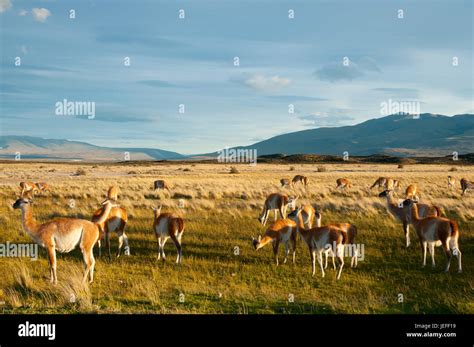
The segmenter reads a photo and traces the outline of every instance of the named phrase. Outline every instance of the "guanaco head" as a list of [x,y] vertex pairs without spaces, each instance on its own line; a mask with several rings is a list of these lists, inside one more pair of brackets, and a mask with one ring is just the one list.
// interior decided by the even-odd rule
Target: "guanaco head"
[[261,239],[261,236],[259,235],[258,239],[254,239],[256,238],[252,237],[252,244],[255,249],[256,250],[260,249],[258,247],[260,243]]
[[30,204],[32,204],[33,200],[29,198],[25,197],[19,197],[21,198],[17,199],[13,205],[13,208],[16,209],[20,209],[24,206]]
[[153,206],[150,208],[152,208],[154,212],[155,218],[159,218],[158,217],[161,213],[162,205],[161,205],[157,207]]
[[392,192],[394,191],[387,189],[389,190],[385,190],[379,194],[379,197],[388,197],[392,196]]
[[296,207],[296,202],[299,198],[299,194],[297,197],[294,197],[290,196],[288,200],[288,205],[291,209],[295,209]]

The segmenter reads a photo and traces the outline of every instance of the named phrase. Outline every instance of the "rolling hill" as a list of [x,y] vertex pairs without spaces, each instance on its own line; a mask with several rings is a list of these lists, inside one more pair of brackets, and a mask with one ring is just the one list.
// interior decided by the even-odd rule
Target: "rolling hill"
[[381,154],[404,157],[409,156],[446,156],[455,151],[460,154],[474,153],[474,115],[470,114],[457,115],[450,117],[442,115],[428,114],[421,114],[416,120],[410,115],[397,114],[376,119],[372,119],[356,125],[330,128],[326,127],[295,132],[281,135],[244,147],[234,147],[245,149],[256,149],[259,156],[282,153],[287,155],[296,154],[309,154],[342,155],[346,151],[352,156],[363,156]]
[[142,148],[113,148],[97,146],[82,142],[65,140],[45,139],[37,137],[21,136],[0,136],[0,158],[9,159],[15,158],[15,154],[19,152],[22,159],[39,159],[62,160],[101,161],[123,161],[125,158],[125,152],[130,152],[130,160],[164,160],[181,159],[185,157],[177,153],[158,149]]

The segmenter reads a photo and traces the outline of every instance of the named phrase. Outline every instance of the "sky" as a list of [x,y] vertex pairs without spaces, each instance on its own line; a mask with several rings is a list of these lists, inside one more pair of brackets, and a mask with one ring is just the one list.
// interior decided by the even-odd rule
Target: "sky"
[[[415,101],[420,105],[420,112],[450,115],[474,113],[473,98],[473,3],[469,0],[423,1],[374,0],[366,1],[333,0],[289,1],[268,0],[238,1],[165,1],[125,0],[81,1],[34,1],[0,0],[1,55],[0,102],[0,135],[23,135],[83,141],[97,145],[113,147],[152,147],[188,154],[205,153],[238,145],[248,145],[280,134],[319,127],[351,125],[384,116],[381,105],[388,102]],[[87,102],[95,106],[95,115],[91,118],[75,109],[74,114],[57,114],[57,104],[65,99],[71,102]]]

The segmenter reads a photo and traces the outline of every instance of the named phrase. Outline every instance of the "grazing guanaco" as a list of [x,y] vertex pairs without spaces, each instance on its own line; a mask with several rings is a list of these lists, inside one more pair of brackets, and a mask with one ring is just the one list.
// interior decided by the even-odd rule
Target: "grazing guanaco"
[[448,189],[452,189],[455,188],[456,182],[456,178],[452,176],[448,176],[447,179]]
[[117,252],[116,257],[119,257],[120,255],[123,244],[125,244],[124,253],[126,256],[130,256],[130,249],[128,240],[128,236],[126,235],[124,230],[128,220],[127,211],[123,208],[118,206],[114,206],[111,210],[106,220],[101,223],[97,223],[97,222],[101,217],[104,207],[101,208],[95,211],[92,218],[92,222],[99,224],[101,234],[98,241],[99,255],[101,255],[101,241],[102,237],[105,238],[105,245],[110,259],[111,256],[110,241],[110,232],[116,232],[117,234],[119,243]]
[[417,194],[417,190],[418,190],[416,185],[412,184],[410,184],[406,189],[405,194],[405,198],[408,199],[419,200],[419,198]]
[[13,209],[21,209],[23,229],[38,245],[47,249],[49,261],[51,280],[52,283],[57,284],[57,279],[56,250],[65,253],[72,251],[79,244],[82,251],[86,268],[83,280],[85,282],[89,276],[89,282],[93,283],[93,277],[95,264],[95,260],[93,254],[93,248],[99,237],[99,224],[103,223],[107,218],[111,209],[115,206],[110,201],[106,200],[102,203],[104,207],[102,214],[96,223],[91,222],[83,219],[71,218],[56,218],[42,224],[37,223],[33,215],[31,204],[32,198],[25,196],[21,196],[13,205]]
[[274,209],[274,217],[276,222],[278,210],[282,219],[286,218],[286,212],[288,205],[292,205],[296,202],[297,198],[288,197],[288,195],[281,193],[271,193],[266,199],[261,213],[258,218],[262,225],[266,224],[270,211]]
[[297,218],[298,221],[297,225],[297,229],[303,239],[308,246],[311,258],[312,266],[312,274],[314,277],[316,270],[316,257],[318,261],[323,279],[325,276],[325,272],[323,266],[322,254],[326,252],[336,257],[339,269],[336,272],[336,278],[339,279],[341,275],[344,264],[344,258],[343,260],[345,240],[347,236],[345,232],[334,226],[325,226],[306,229],[298,215],[302,212],[302,208],[299,208],[290,213],[290,218]]
[[342,189],[347,188],[351,188],[352,186],[351,182],[346,178],[340,178],[336,180],[337,186],[336,188]]
[[177,254],[176,263],[181,263],[182,259],[182,248],[181,241],[184,230],[184,219],[173,213],[161,213],[162,205],[158,207],[151,207],[154,211],[154,216],[153,229],[157,238],[158,248],[158,261],[161,257],[164,261],[166,258],[164,248],[168,238],[171,238],[175,245],[177,250]]
[[110,200],[117,201],[118,197],[119,189],[119,187],[115,185],[109,188],[107,194],[107,198]]
[[[409,224],[410,224],[408,216],[407,211],[402,208],[403,207],[393,200],[392,194],[392,190],[385,190],[379,194],[379,198],[380,197],[386,198],[387,204],[387,208],[391,215],[392,215],[402,223],[406,241],[406,247],[409,247],[410,243]],[[423,218],[430,216],[441,216],[441,212],[438,207],[426,204],[417,203],[416,205],[419,215]]]
[[162,180],[156,180],[154,183],[154,190],[161,189],[165,189],[169,191],[170,191],[169,185],[168,185],[166,181]]
[[[351,260],[351,267],[357,267],[358,263],[358,257],[357,250],[355,247],[355,239],[357,235],[357,227],[350,223],[336,223],[332,224],[327,225],[329,226],[336,227],[347,234],[347,238],[345,238],[346,242],[346,245],[350,245],[352,247]],[[316,227],[322,227],[322,215],[319,210],[316,214],[315,219],[316,223]],[[328,263],[328,253],[326,253],[325,266],[326,270]],[[333,266],[335,270],[334,256],[333,259]]]
[[21,189],[20,196],[24,196],[24,194],[28,192],[32,192],[34,196],[39,190],[35,182],[20,182],[20,184],[19,184]]
[[283,179],[280,179],[281,187],[289,187],[291,184],[290,180],[285,178],[281,178]]
[[308,177],[301,175],[295,175],[293,179],[292,180],[292,185],[294,185],[299,182],[303,184],[305,187],[307,186],[309,182]]
[[266,231],[262,239],[260,235],[258,239],[252,238],[252,243],[255,249],[258,250],[263,247],[267,244],[271,242],[273,247],[273,252],[275,257],[276,265],[279,266],[278,252],[279,246],[282,242],[285,246],[285,255],[284,262],[286,264],[289,253],[290,248],[289,243],[291,242],[293,254],[293,263],[295,262],[296,246],[296,241],[297,225],[293,220],[289,219],[280,219],[274,223],[269,226]]
[[370,188],[371,189],[373,189],[375,187],[382,188],[380,187],[385,188],[386,186],[387,178],[385,177],[379,177],[373,184]]
[[435,267],[435,262],[434,257],[435,247],[442,246],[446,256],[447,260],[445,268],[445,272],[449,271],[452,256],[451,252],[458,258],[458,272],[462,273],[461,254],[458,241],[459,237],[459,228],[456,221],[441,217],[432,217],[420,218],[416,204],[412,199],[406,199],[403,203],[405,209],[407,209],[410,221],[413,224],[418,235],[423,256],[423,261],[422,266],[426,267],[426,256],[428,246],[432,259],[432,266]]
[[471,190],[469,189],[474,189],[474,182],[468,181],[467,179],[463,178],[462,178],[460,182],[461,185],[462,195],[464,195],[466,191]]

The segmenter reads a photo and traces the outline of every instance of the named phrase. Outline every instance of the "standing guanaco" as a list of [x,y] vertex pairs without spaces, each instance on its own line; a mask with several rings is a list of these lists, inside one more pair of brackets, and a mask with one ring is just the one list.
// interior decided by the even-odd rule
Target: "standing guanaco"
[[279,266],[278,251],[280,243],[283,243],[285,246],[285,255],[284,262],[286,264],[289,253],[289,244],[291,241],[293,253],[293,263],[295,262],[296,246],[296,239],[297,227],[296,223],[292,220],[288,219],[280,219],[274,223],[269,226],[266,231],[262,239],[260,235],[258,239],[252,238],[252,243],[255,249],[258,250],[263,247],[268,243],[272,243],[274,256],[275,256],[276,265]]
[[[344,244],[351,246],[351,267],[357,267],[358,263],[358,255],[355,243],[355,239],[357,235],[357,227],[350,223],[335,223],[327,225],[329,226],[335,227],[346,233],[347,237],[345,239],[346,243]],[[316,214],[315,219],[316,223],[316,227],[322,227],[322,214],[319,210]],[[326,253],[325,266],[326,270],[328,263],[328,253]],[[335,270],[334,256],[333,259],[333,266]]]
[[154,216],[153,229],[157,238],[158,248],[158,259],[162,258],[164,262],[166,258],[164,250],[165,245],[168,239],[171,238],[175,245],[177,250],[177,254],[176,263],[181,263],[182,259],[182,247],[181,242],[182,236],[184,232],[184,220],[176,214],[172,213],[161,213],[162,205],[158,207],[151,207],[154,211]]
[[[386,198],[387,204],[387,208],[391,215],[392,215],[402,223],[406,241],[406,247],[409,247],[410,243],[409,224],[410,224],[407,212],[403,207],[393,200],[392,194],[392,190],[385,190],[379,194],[379,197]],[[429,205],[427,204],[417,203],[416,206],[418,212],[421,217],[436,216],[441,216],[441,210],[436,206]]]
[[456,182],[456,178],[452,176],[449,176],[447,177],[448,189],[452,189],[455,188]]
[[34,196],[39,190],[35,182],[20,182],[20,184],[19,184],[21,189],[20,196],[24,196],[24,194],[28,192],[32,192]]
[[406,199],[403,203],[404,208],[407,209],[410,221],[414,226],[418,235],[423,256],[423,261],[422,266],[426,267],[426,256],[428,246],[432,259],[432,267],[435,267],[435,262],[434,257],[435,247],[442,246],[446,256],[447,260],[445,268],[445,272],[449,271],[452,253],[458,258],[458,272],[462,273],[461,254],[458,241],[459,237],[459,228],[456,221],[440,217],[430,217],[422,218],[420,217],[414,201],[410,199]]
[[105,207],[100,218],[94,223],[83,219],[71,218],[56,218],[42,224],[37,223],[33,215],[31,205],[32,199],[26,196],[21,196],[13,205],[13,209],[20,209],[22,212],[22,220],[23,228],[38,245],[47,249],[50,269],[51,283],[57,284],[57,279],[56,250],[62,252],[67,253],[75,249],[78,243],[82,251],[86,268],[83,280],[85,282],[89,276],[89,282],[93,283],[93,277],[95,264],[95,260],[93,254],[93,248],[99,237],[99,224],[103,223],[107,218],[111,209],[114,207],[110,201],[106,200],[102,203]]
[[347,237],[346,233],[336,227],[332,226],[315,227],[310,229],[306,229],[298,216],[302,212],[302,208],[299,208],[290,213],[289,217],[298,219],[297,229],[303,239],[309,248],[312,265],[312,274],[314,277],[316,270],[316,257],[317,259],[322,273],[322,277],[325,278],[325,272],[323,266],[322,254],[327,252],[335,256],[338,263],[338,269],[336,272],[336,278],[339,279],[341,275],[344,264],[343,254],[344,256],[344,245],[346,242],[345,238]]
[[473,189],[474,189],[474,182],[468,181],[467,179],[463,178],[462,178],[460,182],[461,186],[462,194],[463,196],[468,190]]
[[416,185],[414,184],[410,184],[406,189],[405,194],[405,198],[408,199],[419,200],[419,198],[417,194],[417,190],[418,190]]
[[111,257],[110,240],[110,232],[116,232],[117,234],[119,243],[117,252],[116,257],[119,257],[120,255],[123,244],[125,244],[124,253],[126,256],[130,256],[130,249],[128,240],[128,236],[126,235],[124,230],[128,220],[126,209],[119,206],[114,206],[111,210],[106,220],[102,223],[96,223],[98,222],[101,217],[104,207],[101,208],[95,211],[92,218],[92,222],[99,224],[101,234],[98,241],[99,253],[100,256],[101,252],[101,243],[102,235],[105,239],[105,246],[107,250],[109,258]]
[[288,205],[292,205],[296,202],[297,198],[288,197],[288,195],[281,193],[271,193],[266,199],[261,213],[258,218],[262,225],[266,224],[270,211],[274,209],[274,217],[276,222],[277,216],[278,210],[282,219],[286,218],[286,212]]

